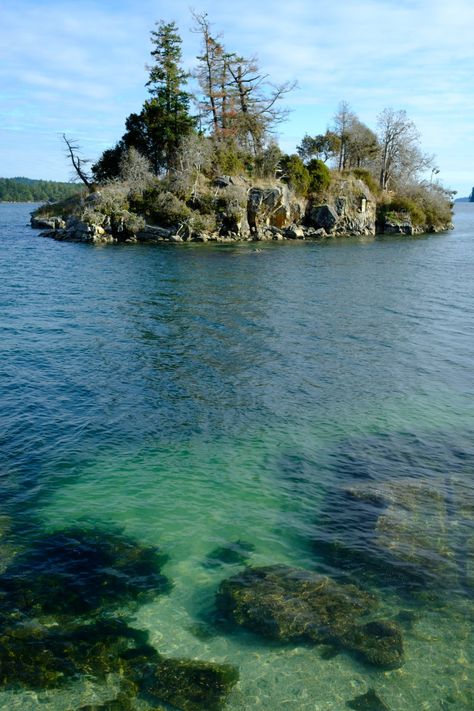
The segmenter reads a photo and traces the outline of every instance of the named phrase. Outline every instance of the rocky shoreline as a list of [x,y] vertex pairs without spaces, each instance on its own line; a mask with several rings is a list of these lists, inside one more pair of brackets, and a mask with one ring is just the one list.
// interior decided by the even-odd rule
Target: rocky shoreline
[[297,197],[286,185],[278,181],[268,185],[252,185],[249,180],[241,177],[221,176],[213,181],[213,211],[214,229],[209,230],[190,219],[176,220],[174,224],[160,224],[157,219],[151,220],[128,204],[111,204],[111,188],[106,186],[87,195],[62,203],[50,204],[33,211],[30,226],[42,230],[42,235],[56,240],[89,243],[155,243],[320,240],[331,237],[372,236],[379,234],[411,235],[450,229],[453,225],[445,224],[438,227],[413,225],[408,214],[388,215],[381,225],[377,215],[377,200],[363,181],[350,175],[334,182],[331,192],[320,202]]

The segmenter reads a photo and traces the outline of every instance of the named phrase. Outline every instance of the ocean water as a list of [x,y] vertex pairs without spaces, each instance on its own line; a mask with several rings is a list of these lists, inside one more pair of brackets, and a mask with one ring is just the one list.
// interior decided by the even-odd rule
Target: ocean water
[[[13,532],[0,541],[0,568],[3,573],[35,537],[73,526],[121,532],[144,545],[158,546],[170,557],[162,571],[174,582],[170,593],[123,612],[163,655],[233,663],[241,675],[225,706],[230,711],[339,711],[372,688],[391,711],[466,711],[474,707],[474,375],[474,204],[457,204],[453,232],[413,238],[344,239],[325,242],[252,245],[98,246],[61,243],[43,238],[27,224],[32,205],[0,205],[0,517]],[[221,581],[239,572],[243,564],[209,559],[212,550],[240,542],[249,544],[249,565],[287,564],[354,583],[378,595],[382,617],[401,622],[406,660],[398,670],[373,668],[345,650],[326,659],[317,645],[270,642],[249,631],[216,628],[211,624],[216,591]],[[71,711],[115,695],[118,681],[111,677],[104,685],[87,676],[59,690],[40,691],[7,685],[0,692],[0,709]],[[136,708],[151,708],[143,699]]]

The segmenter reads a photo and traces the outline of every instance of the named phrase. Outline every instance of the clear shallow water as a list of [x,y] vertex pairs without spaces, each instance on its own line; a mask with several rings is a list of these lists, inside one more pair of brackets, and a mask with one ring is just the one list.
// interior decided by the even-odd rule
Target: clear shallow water
[[[267,245],[257,254],[251,245],[154,247],[75,245],[42,239],[26,225],[31,205],[0,205],[0,304],[2,317],[0,438],[1,510],[25,529],[25,541],[33,528],[49,531],[73,524],[117,525],[141,542],[160,546],[171,558],[164,571],[174,582],[173,592],[135,611],[134,625],[149,629],[153,643],[165,654],[231,662],[240,667],[240,681],[229,699],[228,708],[340,711],[350,699],[374,687],[392,711],[470,709],[474,703],[472,588],[467,585],[472,557],[474,483],[473,332],[474,205],[456,206],[456,230],[448,234],[413,239],[341,240],[320,245],[311,243]],[[288,563],[340,577],[349,572],[359,583],[377,591],[388,618],[409,610],[417,621],[404,627],[406,662],[400,670],[382,671],[367,667],[345,652],[325,661],[316,646],[270,644],[248,633],[220,634],[204,640],[196,638],[193,625],[207,619],[219,581],[240,569],[237,565],[205,566],[206,557],[214,548],[239,539],[254,544],[253,565]],[[446,492],[449,511],[441,525],[461,573],[452,580],[413,591],[372,573],[370,561],[358,561],[354,544],[353,566],[320,544],[356,539],[361,524],[342,495],[348,487],[387,486],[414,479],[426,489]],[[0,708],[68,710],[112,692],[88,681],[60,693],[6,692],[0,696]],[[431,509],[421,515],[421,527],[430,522]],[[455,504],[458,490],[465,507]]]

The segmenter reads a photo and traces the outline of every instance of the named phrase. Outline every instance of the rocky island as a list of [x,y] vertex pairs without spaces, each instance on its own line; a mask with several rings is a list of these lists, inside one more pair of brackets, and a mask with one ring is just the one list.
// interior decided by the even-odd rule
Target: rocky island
[[[72,168],[84,187],[77,196],[38,208],[32,215],[32,225],[55,239],[88,242],[198,242],[244,240],[322,239],[335,236],[389,234],[412,234],[441,231],[451,227],[452,193],[431,178],[440,171],[433,167],[433,158],[422,153],[416,128],[403,110],[385,109],[379,114],[376,132],[364,124],[345,101],[341,102],[325,133],[303,136],[295,154],[285,155],[275,140],[275,130],[289,111],[281,104],[297,83],[272,84],[261,71],[254,57],[246,58],[225,48],[221,36],[213,33],[207,15],[194,13],[195,29],[202,41],[202,51],[191,75],[181,67],[181,40],[176,24],[160,22],[151,34],[153,64],[149,67],[148,94],[140,112],[131,114],[125,121],[125,133],[115,146],[104,151],[89,173],[75,141],[63,135]],[[185,90],[190,75],[198,82],[194,93]],[[431,169],[430,182],[421,177]]]

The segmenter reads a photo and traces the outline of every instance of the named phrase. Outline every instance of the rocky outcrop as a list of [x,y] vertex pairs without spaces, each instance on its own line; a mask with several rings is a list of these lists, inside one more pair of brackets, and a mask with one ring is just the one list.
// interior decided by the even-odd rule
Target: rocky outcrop
[[260,230],[266,227],[274,227],[281,229],[288,227],[293,223],[298,223],[303,219],[305,205],[303,201],[296,198],[286,185],[276,185],[268,188],[253,187],[248,191],[247,212],[248,225],[252,234],[258,234]]
[[[320,202],[296,196],[287,185],[278,180],[268,184],[254,185],[247,177],[222,175],[212,180],[205,179],[194,187],[192,198],[185,198],[181,192],[171,193],[159,179],[141,193],[133,193],[126,183],[115,183],[104,186],[90,194],[40,208],[31,215],[31,226],[43,230],[43,235],[60,240],[91,243],[138,242],[156,243],[207,242],[256,241],[313,240],[336,236],[367,236],[376,234],[376,200],[365,183],[351,174],[333,178],[324,200]],[[419,233],[423,229],[414,227],[405,213],[399,221],[390,213],[378,226],[380,233],[409,235]]]
[[322,204],[314,203],[309,203],[306,214],[306,223],[317,229],[323,229],[327,235],[375,235],[376,229],[376,201],[369,189],[363,181],[350,176],[346,178],[334,181],[329,199]]
[[64,229],[66,225],[65,221],[59,217],[46,217],[36,216],[33,214],[31,218],[31,227],[35,229],[48,230],[55,230]]

